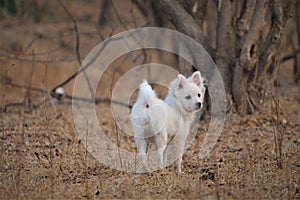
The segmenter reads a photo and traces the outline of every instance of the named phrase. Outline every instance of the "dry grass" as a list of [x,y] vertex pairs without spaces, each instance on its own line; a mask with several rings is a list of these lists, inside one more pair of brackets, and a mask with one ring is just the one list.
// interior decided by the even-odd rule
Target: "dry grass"
[[[45,107],[26,114],[22,109],[18,110],[14,109],[1,114],[1,134],[0,199],[65,198],[92,198],[96,197],[107,198],[212,198],[250,199],[273,198],[300,198],[299,187],[300,182],[299,153],[300,143],[299,138],[300,124],[292,121],[285,125],[286,127],[283,138],[283,155],[282,160],[283,168],[279,169],[276,163],[274,150],[273,129],[274,117],[267,115],[250,116],[238,120],[231,124],[227,124],[213,151],[209,156],[202,160],[198,158],[199,141],[203,140],[206,124],[202,124],[199,129],[199,134],[185,153],[183,165],[185,174],[175,174],[171,168],[165,171],[156,171],[151,176],[145,175],[138,175],[117,171],[96,161],[91,155],[87,154],[82,141],[78,140],[74,131],[70,106],[60,106],[56,109],[49,107]],[[125,146],[133,145],[131,138],[125,137],[120,140]],[[106,129],[108,136],[113,136],[116,132],[108,132],[115,127],[111,126]]]

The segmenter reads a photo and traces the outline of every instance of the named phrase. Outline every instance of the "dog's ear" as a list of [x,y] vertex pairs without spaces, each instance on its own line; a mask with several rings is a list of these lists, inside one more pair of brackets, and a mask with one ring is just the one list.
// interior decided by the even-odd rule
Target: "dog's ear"
[[186,83],[186,79],[183,75],[179,74],[178,73],[177,82],[177,89],[182,89]]
[[202,80],[201,73],[199,71],[195,71],[197,72],[194,72],[192,76],[191,77],[191,78],[193,82],[194,83],[198,86],[200,86],[201,85],[203,81]]

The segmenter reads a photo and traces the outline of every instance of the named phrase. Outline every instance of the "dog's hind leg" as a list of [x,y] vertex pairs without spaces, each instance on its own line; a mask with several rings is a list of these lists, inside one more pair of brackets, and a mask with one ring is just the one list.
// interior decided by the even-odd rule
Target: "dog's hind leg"
[[144,138],[135,138],[135,142],[137,150],[137,166],[137,171],[139,171],[139,173],[143,173],[148,172],[146,173],[151,174],[151,171],[149,167],[148,168],[147,153],[147,149],[148,145],[146,139]]
[[165,131],[161,132],[159,132],[155,137],[156,152],[157,166],[160,168],[165,168],[164,161],[164,155],[167,144],[167,132]]
[[167,144],[163,153],[163,168],[166,169],[167,165],[167,156],[168,146]]

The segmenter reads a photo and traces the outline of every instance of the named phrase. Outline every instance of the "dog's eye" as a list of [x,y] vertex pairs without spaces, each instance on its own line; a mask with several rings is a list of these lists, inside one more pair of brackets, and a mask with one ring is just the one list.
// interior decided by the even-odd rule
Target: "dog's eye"
[[201,94],[199,92],[198,95],[199,99],[201,96]]
[[185,97],[187,100],[191,99],[191,96],[189,95]]

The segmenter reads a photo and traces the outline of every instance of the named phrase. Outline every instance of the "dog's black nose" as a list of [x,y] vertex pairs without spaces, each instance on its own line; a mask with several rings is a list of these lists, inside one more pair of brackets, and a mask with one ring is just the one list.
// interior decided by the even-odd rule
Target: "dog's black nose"
[[200,109],[202,105],[201,102],[197,102],[196,104],[196,108],[199,109]]

